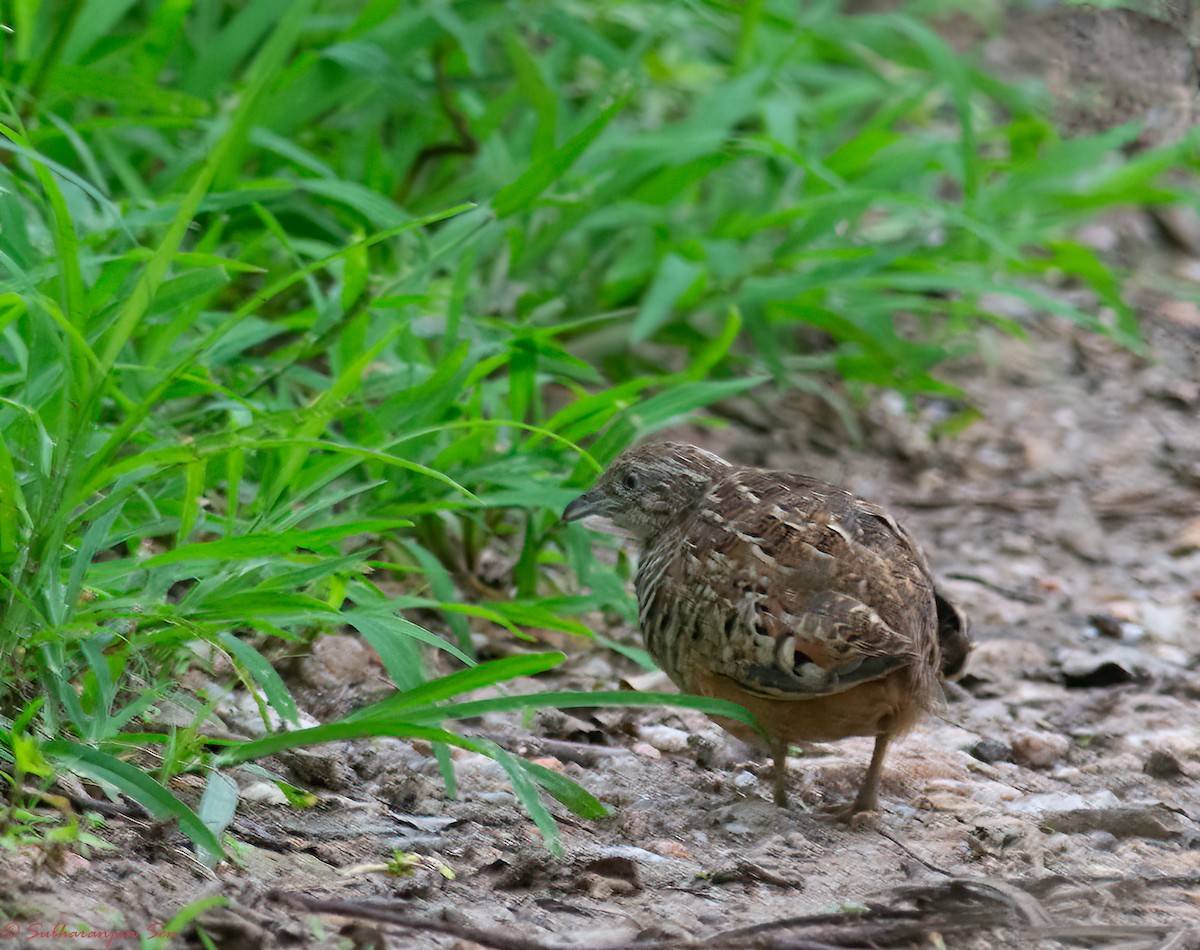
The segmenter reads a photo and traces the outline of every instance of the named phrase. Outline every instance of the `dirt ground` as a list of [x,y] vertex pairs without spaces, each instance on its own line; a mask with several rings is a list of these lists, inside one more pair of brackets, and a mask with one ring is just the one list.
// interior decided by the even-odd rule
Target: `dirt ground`
[[[1136,269],[1129,293],[1141,315],[1151,354],[1140,357],[1063,322],[1036,318],[1002,299],[994,307],[1028,326],[1030,342],[989,335],[981,352],[944,373],[986,416],[957,435],[932,435],[961,405],[928,399],[915,419],[887,395],[875,400],[865,424],[866,445],[854,449],[822,404],[800,396],[739,412],[746,425],[679,433],[743,463],[807,471],[886,504],[923,543],[946,590],[969,615],[978,644],[963,679],[949,689],[945,708],[893,748],[885,774],[881,815],[856,828],[834,823],[819,808],[850,797],[871,753],[867,738],[801,750],[789,760],[791,808],[774,807],[763,761],[698,714],[669,710],[585,710],[487,718],[467,726],[582,783],[614,810],[610,819],[581,822],[559,808],[565,857],[551,858],[494,762],[469,753],[456,757],[460,799],[448,800],[429,749],[388,739],[282,757],[278,765],[321,798],[311,810],[275,804],[259,775],[236,775],[248,798],[230,830],[240,841],[235,860],[209,870],[196,861],[178,833],[135,818],[112,816],[100,835],[116,846],[35,866],[31,854],[5,855],[0,879],[0,947],[135,945],[134,937],[73,937],[53,927],[146,934],[190,900],[221,894],[230,904],[204,913],[202,924],[217,947],[609,948],[878,946],[1200,948],[1200,307],[1200,218],[1129,211],[1090,224],[1080,238]],[[294,671],[298,699],[319,719],[362,701],[382,682],[377,662],[351,638],[329,638]],[[524,689],[666,687],[614,652],[572,639],[567,664]],[[371,868],[399,848],[425,857],[410,875],[394,878]],[[608,633],[636,643],[634,630]]]

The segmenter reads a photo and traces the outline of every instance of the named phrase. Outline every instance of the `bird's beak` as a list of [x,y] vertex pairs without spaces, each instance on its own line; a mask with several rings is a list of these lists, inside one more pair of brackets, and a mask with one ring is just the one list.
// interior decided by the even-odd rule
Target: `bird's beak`
[[595,487],[572,501],[563,512],[562,520],[566,522],[579,520],[592,515],[607,515],[609,507],[608,499],[602,489]]

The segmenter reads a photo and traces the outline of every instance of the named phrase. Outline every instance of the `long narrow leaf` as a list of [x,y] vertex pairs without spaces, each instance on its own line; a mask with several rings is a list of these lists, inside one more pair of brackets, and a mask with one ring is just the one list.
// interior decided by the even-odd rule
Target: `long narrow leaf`
[[261,758],[294,748],[301,748],[322,743],[377,736],[388,736],[400,738],[415,738],[473,749],[475,745],[468,740],[440,728],[389,719],[374,718],[366,719],[344,719],[337,722],[311,728],[274,734],[257,740],[227,747],[217,759],[222,766]]
[[561,653],[554,652],[510,657],[490,661],[432,680],[414,688],[394,695],[356,711],[348,716],[347,720],[356,722],[379,717],[387,717],[403,714],[405,718],[412,718],[413,710],[427,710],[440,708],[432,705],[442,700],[521,677],[537,675],[562,663],[566,656]]
[[211,857],[219,860],[224,857],[223,850],[217,838],[193,810],[180,801],[165,788],[138,768],[104,752],[63,739],[55,739],[44,743],[43,750],[45,754],[73,771],[114,787],[160,818],[175,818],[188,838]]

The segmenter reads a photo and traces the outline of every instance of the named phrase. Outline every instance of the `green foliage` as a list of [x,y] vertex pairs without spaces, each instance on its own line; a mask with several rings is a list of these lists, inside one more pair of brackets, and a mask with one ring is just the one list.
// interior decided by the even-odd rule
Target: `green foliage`
[[[911,393],[945,390],[932,371],[985,320],[1020,329],[979,310],[982,294],[1013,294],[1136,346],[1136,327],[1109,266],[1069,238],[1069,226],[1107,205],[1176,199],[1162,174],[1191,155],[1188,145],[1123,159],[1134,129],[1063,143],[1040,114],[1036,96],[980,73],[912,15],[842,17],[834,3],[605,3],[275,0],[203,3],[32,0],[5,7],[0,115],[0,763],[11,781],[69,768],[172,818],[212,858],[231,813],[231,788],[214,772],[198,814],[165,789],[172,773],[247,760],[292,745],[365,735],[420,736],[495,756],[550,843],[555,833],[537,787],[584,815],[602,810],[583,790],[484,741],[463,739],[439,723],[482,711],[588,702],[574,693],[462,701],[469,689],[504,682],[513,668],[474,663],[471,624],[588,633],[576,618],[601,607],[631,616],[621,570],[593,563],[585,533],[556,519],[575,489],[633,440],[764,381],[816,387],[823,372]],[[184,690],[179,677],[221,655],[255,696],[269,728],[298,725],[296,704],[271,662],[283,649],[333,630],[355,630],[376,649],[400,692],[377,711],[208,753],[203,726],[218,700]],[[1109,322],[1051,299],[1032,281],[1052,271],[1089,285],[1114,316]],[[510,555],[512,575],[484,598],[462,596],[488,548]],[[572,573],[592,592],[565,593],[558,580]],[[895,313],[912,314],[919,331],[899,331]]]

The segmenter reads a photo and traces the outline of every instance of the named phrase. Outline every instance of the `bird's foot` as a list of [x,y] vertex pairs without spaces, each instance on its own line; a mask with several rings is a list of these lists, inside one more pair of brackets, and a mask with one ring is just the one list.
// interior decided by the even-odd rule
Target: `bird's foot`
[[880,810],[878,801],[868,802],[862,802],[855,800],[855,802],[824,806],[819,811],[827,818],[849,826],[854,829],[858,829],[871,826],[880,816]]

